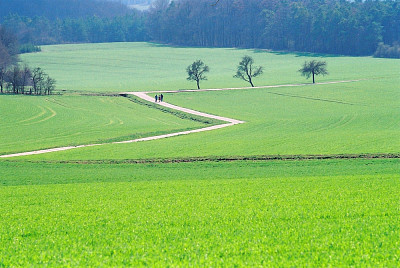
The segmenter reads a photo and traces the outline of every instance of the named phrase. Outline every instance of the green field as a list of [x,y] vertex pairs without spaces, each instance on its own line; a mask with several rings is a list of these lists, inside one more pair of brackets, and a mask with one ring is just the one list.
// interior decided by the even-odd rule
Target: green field
[[[189,48],[171,47],[148,43],[113,43],[109,44],[82,44],[47,46],[42,46],[42,53],[23,54],[21,58],[32,66],[40,66],[52,77],[56,79],[58,89],[112,92],[128,91],[169,90],[196,88],[195,83],[187,81],[186,67],[197,59],[202,59],[210,68],[208,80],[201,83],[202,88],[220,88],[249,86],[249,84],[232,76],[236,73],[236,67],[244,55],[250,55],[254,58],[256,65],[261,65],[265,67],[265,74],[254,80],[256,86],[308,82],[297,71],[305,61],[315,56],[322,59],[320,55],[316,55],[304,53],[295,54],[237,49],[205,48]],[[332,57],[323,58],[328,62],[329,76],[317,78],[317,81],[331,81],[389,77],[398,76],[400,71],[398,60],[382,59],[374,59],[367,57]]]
[[[232,78],[241,56],[248,54],[267,69],[265,74],[255,81],[256,85],[275,85],[303,83],[307,81],[296,72],[309,56],[318,56],[328,63],[329,76],[317,77],[317,81],[361,80],[346,83],[206,92],[165,93],[165,101],[181,106],[217,115],[242,120],[246,123],[217,130],[140,143],[114,144],[0,160],[0,266],[239,266],[243,267],[266,266],[334,266],[396,267],[400,261],[400,196],[400,162],[398,158],[400,145],[400,60],[282,53],[236,49],[178,48],[146,43],[118,43],[44,46],[41,53],[26,54],[21,57],[33,66],[39,65],[58,81],[58,88],[67,90],[58,95],[41,97],[0,95],[0,110],[3,115],[0,125],[0,154],[79,144],[106,143],[203,127],[205,123],[173,113],[161,111],[109,92],[193,88],[196,84],[186,81],[185,67],[196,59],[203,59],[211,68],[209,79],[202,84],[204,88],[237,87],[247,86],[244,82]],[[298,157],[298,160],[237,161],[243,157],[267,158]],[[309,155],[331,156],[329,160],[308,159]],[[371,159],[367,156],[377,155],[396,158]],[[351,154],[356,159],[334,159]],[[86,94],[90,92],[107,92],[107,94]]]
[[400,234],[399,204],[400,176],[395,168],[400,162],[396,160],[351,160],[267,162],[222,162],[159,164],[116,164],[76,164],[0,162],[0,173],[4,186],[0,188],[0,253],[0,264],[7,266],[25,266],[29,264],[59,266],[190,266],[329,266],[396,266],[399,261],[400,247],[398,238]]
[[4,116],[0,125],[0,132],[4,134],[0,138],[0,154],[50,148],[62,146],[98,143],[126,140],[189,129],[198,128],[204,125],[190,120],[184,120],[172,115],[140,105],[136,105],[127,99],[122,97],[92,96],[45,96],[37,97],[15,96],[0,96],[0,106],[1,112]]
[[173,94],[166,94],[165,98],[172,103],[202,111],[246,121],[244,124],[210,132],[199,133],[171,139],[123,145],[109,145],[27,157],[29,159],[56,159],[60,160],[103,159],[177,158],[184,157],[280,155],[331,154],[399,153],[400,145],[400,126],[399,122],[400,110],[399,104],[400,96],[398,85],[392,82],[400,80],[363,81],[343,84],[277,88],[278,89],[258,89],[211,92],[196,92]]

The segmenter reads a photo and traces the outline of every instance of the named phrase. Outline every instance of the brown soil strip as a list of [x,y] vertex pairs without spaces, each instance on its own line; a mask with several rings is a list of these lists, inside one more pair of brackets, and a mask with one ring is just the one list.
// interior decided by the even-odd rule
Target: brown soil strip
[[[250,161],[295,161],[318,160],[338,160],[361,159],[400,159],[400,153],[389,153],[385,154],[340,154],[318,155],[269,155],[247,156],[219,156],[199,157],[177,158],[165,158],[143,159],[133,159],[111,160],[52,160],[28,161],[34,163],[50,163],[73,164],[141,164],[164,163],[182,163],[205,162],[227,162]],[[7,160],[10,162],[18,162],[18,160],[13,161]]]

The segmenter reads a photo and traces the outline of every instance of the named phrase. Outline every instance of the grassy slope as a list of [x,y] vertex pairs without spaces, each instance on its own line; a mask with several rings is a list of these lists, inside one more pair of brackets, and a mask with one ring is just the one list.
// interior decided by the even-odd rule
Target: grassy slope
[[399,164],[399,160],[331,160],[327,161],[249,162],[221,163],[192,163],[145,165],[90,165],[8,162],[0,161],[0,181],[5,187],[0,187],[0,253],[0,263],[6,266],[36,264],[86,266],[153,265],[157,266],[176,265],[217,266],[226,264],[250,266],[269,265],[275,266],[340,265],[393,266],[399,262],[398,238],[400,227],[398,210],[400,183],[398,172],[394,167]]
[[[300,76],[297,72],[303,62],[311,56],[319,56],[305,53],[294,54],[270,53],[260,51],[236,49],[208,48],[177,48],[148,43],[114,43],[110,44],[87,44],[44,46],[41,53],[25,54],[20,57],[32,66],[41,66],[53,77],[57,80],[57,88],[62,89],[115,92],[131,90],[139,91],[148,90],[195,88],[195,83],[186,81],[186,67],[197,59],[202,59],[211,68],[207,81],[202,82],[202,88],[220,88],[249,86],[246,82],[233,78],[237,64],[243,56],[247,54],[254,57],[256,64],[265,66],[265,73],[262,77],[255,79],[255,85],[264,85],[306,82],[305,78]],[[400,65],[398,60],[376,59],[365,57],[330,57],[324,58],[328,63],[329,76],[317,78],[317,81],[325,81],[394,76],[399,74]]]
[[318,154],[397,153],[400,146],[398,135],[400,128],[398,123],[400,92],[398,88],[399,79],[383,79],[331,85],[321,85],[272,89],[237,90],[233,91],[168,94],[165,100],[187,107],[246,121],[245,124],[211,132],[194,134],[182,137],[136,144],[120,145],[108,145],[103,147],[79,149],[72,151],[29,157],[35,159],[126,159],[203,156],[262,155],[285,154]]
[[[109,265],[200,266],[240,265],[245,266],[347,266],[354,265],[377,266],[396,266],[399,261],[399,165],[399,159],[362,160],[179,163],[171,164],[101,164],[89,165],[0,161],[0,235],[0,266],[38,264],[85,266]],[[399,61],[379,59],[334,57],[327,59],[331,75],[320,80],[333,80],[382,77],[371,81],[337,85],[175,95],[166,96],[167,101],[216,114],[246,120],[246,124],[212,132],[145,143],[109,146],[36,156],[28,159],[112,159],[244,154],[298,153],[398,152],[399,78]],[[45,53],[26,55],[26,59],[47,64],[46,69],[57,78],[62,88],[108,91],[194,87],[185,80],[184,68],[196,58],[204,59],[215,72],[204,87],[242,86],[246,84],[231,78],[240,56],[252,52],[232,49],[191,49],[159,47],[146,44],[98,44],[44,47]],[[279,84],[305,81],[301,76],[292,76],[306,58],[302,56],[255,53],[256,62],[268,62],[270,73],[256,83]],[[308,97],[342,101],[353,105],[307,99]],[[47,53],[55,53],[61,57],[54,63]],[[84,57],[86,64],[81,68],[72,61],[81,62]],[[102,67],[98,66],[110,57],[114,59]],[[148,82],[151,73],[156,75],[154,81]],[[77,48],[98,50],[78,52]],[[118,57],[109,50],[115,46]],[[167,68],[159,68],[160,64],[168,62]],[[146,60],[154,56],[153,65]],[[277,95],[271,92],[298,97]],[[96,76],[98,70],[105,72]],[[93,55],[90,61],[86,55]]]
[[125,140],[185,129],[202,127],[202,124],[187,120],[183,120],[168,114],[136,104],[122,97],[74,96],[51,96],[47,97],[9,96],[0,96],[0,105],[1,113],[5,115],[0,124],[0,153],[16,152],[61,146],[94,143],[115,140]]

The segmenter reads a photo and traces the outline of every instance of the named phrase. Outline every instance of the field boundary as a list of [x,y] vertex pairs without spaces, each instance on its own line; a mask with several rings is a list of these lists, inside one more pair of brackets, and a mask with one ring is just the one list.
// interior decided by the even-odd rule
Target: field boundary
[[[117,160],[113,159],[97,160],[37,160],[39,161],[31,160],[27,162],[34,163],[49,163],[72,164],[140,164],[169,163],[182,163],[205,162],[230,162],[253,161],[267,162],[272,161],[296,161],[319,160],[340,160],[363,159],[400,159],[400,153],[391,153],[385,154],[338,154],[316,155],[265,155],[243,156],[219,156],[197,157],[175,158],[160,158],[138,159],[125,159]],[[20,162],[17,160],[7,160],[10,162]]]
[[323,82],[312,84],[308,83],[277,85],[253,87],[231,88],[199,89],[201,90],[184,90],[162,91],[129,92],[123,92],[118,95],[122,96],[133,95],[143,100],[171,109],[193,115],[207,118],[224,122],[224,123],[201,128],[197,129],[172,133],[129,140],[103,143],[59,147],[25,152],[2,155],[0,155],[0,158],[9,158],[23,156],[35,155],[47,153],[64,151],[73,149],[98,146],[110,144],[121,144],[155,140],[172,137],[208,131],[215,130],[236,125],[245,123],[244,121],[215,115],[202,112],[178,106],[164,102],[157,102],[150,96],[147,94],[162,93],[198,92],[211,91],[216,91],[248,89],[263,89],[270,88],[293,87],[319,85],[323,85],[343,83],[348,83],[362,81],[360,80],[347,80]]
[[353,80],[348,80],[330,81],[326,82],[308,83],[291,84],[273,85],[262,86],[248,87],[241,87],[223,88],[219,88],[197,89],[188,89],[172,90],[150,91],[146,91],[138,92],[132,91],[120,93],[121,94],[129,94],[142,93],[146,94],[159,93],[171,93],[192,92],[196,92],[219,91],[234,90],[257,89],[267,89],[271,88],[294,87],[308,86],[321,85],[327,85],[331,84],[348,83],[363,81],[367,80],[369,79],[357,79]]

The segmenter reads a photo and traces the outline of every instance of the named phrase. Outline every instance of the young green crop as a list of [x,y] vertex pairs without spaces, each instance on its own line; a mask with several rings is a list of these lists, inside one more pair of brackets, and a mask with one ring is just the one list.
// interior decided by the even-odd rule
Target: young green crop
[[[385,59],[338,57],[327,57],[329,76],[317,81],[362,80],[357,82],[323,85],[246,90],[165,94],[165,100],[184,107],[242,120],[247,123],[219,130],[136,144],[116,144],[0,161],[0,266],[273,266],[368,266],[398,266],[400,253],[398,238],[400,234],[399,197],[400,184],[399,159],[371,159],[272,161],[253,161],[128,164],[130,160],[167,159],[199,156],[214,159],[231,156],[333,154],[399,153],[399,61]],[[246,85],[232,78],[238,60],[244,55],[250,54],[258,64],[265,67],[265,75],[255,81],[257,85],[300,83],[305,81],[297,72],[303,62],[314,55],[231,49],[174,48],[146,43],[120,43],[44,46],[42,53],[22,55],[33,66],[39,65],[59,81],[58,88],[92,91],[111,91],[176,89],[193,87],[185,80],[185,67],[196,58],[202,58],[212,69],[203,87],[237,87]],[[203,124],[177,118],[120,97],[81,96],[52,96],[44,97],[0,96],[2,113],[0,151],[9,152],[52,146],[118,140],[139,135],[148,135],[198,127]]]
[[400,220],[398,210],[400,183],[398,172],[399,160],[350,160],[269,162],[193,163],[147,165],[89,165],[42,163],[0,162],[1,181],[13,186],[0,187],[0,264],[6,266],[34,266],[38,265],[61,266],[221,266],[229,265],[248,266],[395,266],[400,261],[398,242]]
[[[202,82],[202,88],[246,87],[250,84],[232,77],[236,72],[236,67],[241,58],[245,55],[251,56],[257,64],[264,67],[264,75],[253,80],[257,86],[296,83],[310,83],[305,78],[300,76],[298,70],[304,62],[321,56],[308,53],[281,53],[256,50],[251,50],[224,48],[197,48],[171,47],[149,43],[111,43],[107,44],[81,44],[42,46],[42,52],[21,55],[21,59],[33,67],[40,66],[52,77],[56,79],[58,89],[110,92],[130,91],[163,90],[192,89],[196,86],[187,80],[186,67],[196,59],[202,59],[209,66],[211,71],[207,74],[208,80]],[[318,82],[372,78],[386,76],[398,76],[399,65],[398,60],[384,59],[376,59],[369,57],[337,57],[328,55],[326,59],[328,66],[329,76],[319,78]]]
[[123,97],[91,96],[41,96],[37,97],[27,96],[16,96],[2,95],[0,99],[0,106],[4,115],[0,124],[0,154],[55,147],[60,146],[76,145],[127,140],[201,127],[205,124],[188,120],[184,120],[169,114],[134,103]]
[[28,159],[122,159],[161,158],[202,156],[228,156],[330,154],[398,153],[400,142],[398,135],[400,131],[398,103],[400,97],[398,87],[399,79],[382,79],[376,80],[326,85],[313,85],[297,87],[239,90],[212,92],[193,92],[173,94],[165,94],[168,101],[178,105],[209,113],[242,120],[247,123],[214,131],[143,143],[120,145],[110,145],[94,148],[84,148],[71,151],[30,157]]

